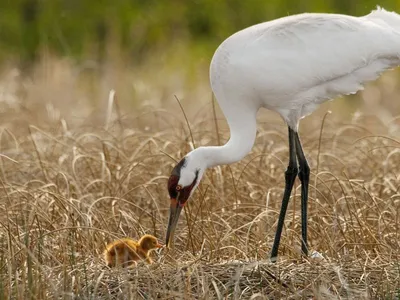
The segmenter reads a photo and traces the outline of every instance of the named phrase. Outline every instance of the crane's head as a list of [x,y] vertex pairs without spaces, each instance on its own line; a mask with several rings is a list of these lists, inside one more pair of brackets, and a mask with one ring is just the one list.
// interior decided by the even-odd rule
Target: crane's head
[[179,218],[181,211],[199,183],[205,170],[205,166],[202,166],[201,159],[196,159],[195,155],[187,155],[176,165],[172,171],[168,181],[168,190],[170,198],[170,213],[166,238],[166,245],[168,248],[173,240],[174,234]]

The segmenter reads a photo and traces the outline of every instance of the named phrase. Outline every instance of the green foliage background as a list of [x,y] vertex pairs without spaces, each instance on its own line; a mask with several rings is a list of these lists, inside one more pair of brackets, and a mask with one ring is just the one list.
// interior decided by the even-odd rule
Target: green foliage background
[[386,9],[400,11],[400,1],[396,0],[362,0],[299,0],[139,0],[0,0],[0,63],[11,59],[21,62],[34,62],[43,50],[57,55],[73,57],[78,60],[90,58],[101,61],[105,59],[108,45],[112,45],[122,55],[131,61],[140,62],[150,54],[185,45],[186,49],[200,49],[209,55],[221,41],[235,31],[256,23],[291,14],[306,12],[329,12],[359,15],[366,14],[380,4]]

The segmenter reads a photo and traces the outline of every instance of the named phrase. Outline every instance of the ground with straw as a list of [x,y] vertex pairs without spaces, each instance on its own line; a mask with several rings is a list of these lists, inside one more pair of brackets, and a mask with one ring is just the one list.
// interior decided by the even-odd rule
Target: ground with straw
[[167,224],[169,203],[166,183],[172,167],[186,153],[196,146],[223,144],[230,136],[224,119],[208,93],[203,98],[203,104],[181,99],[182,108],[188,112],[186,121],[179,105],[171,94],[171,101],[167,108],[140,104],[129,110],[113,93],[104,93],[104,106],[94,112],[89,101],[81,98],[74,86],[66,85],[63,90],[43,90],[38,82],[20,79],[14,81],[6,77],[1,84],[0,184],[0,294],[2,299],[270,299],[398,299],[400,292],[399,240],[400,176],[400,151],[398,118],[384,121],[377,115],[348,113],[347,119],[341,117],[338,111],[326,115],[327,105],[305,120],[299,129],[311,169],[309,220],[309,242],[312,251],[318,251],[324,257],[305,260],[300,256],[300,189],[297,181],[287,214],[278,263],[272,264],[267,259],[273,240],[281,201],[288,151],[285,125],[276,114],[264,111],[259,116],[257,140],[252,152],[241,162],[208,170],[200,186],[191,199],[178,225],[174,248],[167,253],[163,250],[154,254],[155,264],[125,270],[105,268],[101,255],[106,243],[116,238],[126,236],[137,238],[146,233],[153,234],[163,241]]

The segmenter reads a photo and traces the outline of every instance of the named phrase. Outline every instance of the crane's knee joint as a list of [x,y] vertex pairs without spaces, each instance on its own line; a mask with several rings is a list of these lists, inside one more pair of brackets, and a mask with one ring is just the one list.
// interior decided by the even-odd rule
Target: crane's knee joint
[[285,178],[287,179],[291,179],[297,175],[298,173],[298,169],[295,165],[294,167],[292,166],[288,166],[287,170],[285,172]]

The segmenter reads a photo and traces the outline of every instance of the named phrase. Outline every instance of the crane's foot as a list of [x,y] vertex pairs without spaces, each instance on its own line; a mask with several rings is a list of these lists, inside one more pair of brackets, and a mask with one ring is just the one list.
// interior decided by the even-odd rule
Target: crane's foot
[[317,262],[325,260],[324,256],[319,252],[314,250],[314,251],[311,252],[310,256],[309,256],[311,260]]

